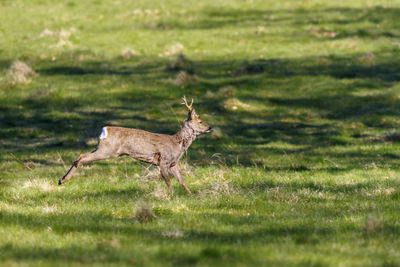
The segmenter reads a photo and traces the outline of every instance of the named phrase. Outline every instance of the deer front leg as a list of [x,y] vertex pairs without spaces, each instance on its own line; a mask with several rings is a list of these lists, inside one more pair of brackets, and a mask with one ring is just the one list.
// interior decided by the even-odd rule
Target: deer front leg
[[160,165],[160,169],[161,175],[165,182],[167,186],[169,191],[171,191],[169,174],[168,171],[167,167],[166,167],[162,165]]
[[173,175],[179,182],[184,188],[187,192],[187,193],[191,195],[192,194],[190,190],[186,185],[184,180],[181,175],[180,172],[178,165],[179,164],[174,165],[176,166],[170,167],[170,171]]

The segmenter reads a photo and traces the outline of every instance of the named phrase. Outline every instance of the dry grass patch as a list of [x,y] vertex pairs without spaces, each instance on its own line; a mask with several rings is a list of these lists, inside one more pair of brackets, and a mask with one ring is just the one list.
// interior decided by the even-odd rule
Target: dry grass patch
[[265,111],[267,107],[266,107],[265,103],[261,103],[254,101],[249,102],[245,102],[238,98],[231,97],[226,99],[222,102],[220,104],[221,108],[222,108],[228,111],[244,111],[256,113],[257,112],[263,112]]
[[230,181],[223,179],[219,180],[221,181],[213,182],[211,185],[211,189],[209,189],[209,193],[214,194],[230,194],[235,192],[234,188],[232,186]]
[[184,237],[184,233],[182,231],[178,230],[170,230],[168,231],[163,231],[161,235],[166,238],[171,238],[175,239],[182,238]]
[[41,38],[52,36],[54,36],[55,33],[52,31],[46,28],[40,35]]
[[7,75],[10,77],[14,84],[15,83],[29,83],[30,81],[29,77],[34,77],[38,76],[36,72],[26,63],[22,61],[18,60],[12,63],[8,71],[7,70]]
[[141,54],[136,50],[130,48],[126,48],[121,51],[121,55],[123,58],[128,60],[134,57],[135,56],[137,56]]
[[22,188],[26,189],[31,188],[36,188],[42,191],[47,192],[52,191],[55,189],[55,185],[52,185],[48,182],[44,180],[40,179],[29,179],[23,183]]
[[175,55],[182,52],[184,48],[184,46],[180,43],[176,43],[171,45],[162,53],[158,55],[162,57],[164,56],[168,56]]
[[152,220],[156,218],[151,206],[149,203],[141,203],[136,210],[135,214],[133,218],[139,222],[147,222]]
[[222,107],[226,110],[230,111],[243,110],[250,110],[255,108],[248,104],[243,102],[240,100],[236,98],[229,98],[224,101],[223,100]]
[[117,239],[113,238],[109,240],[104,240],[102,241],[102,245],[106,246],[107,247],[111,247],[117,249],[119,249],[121,246],[120,242]]
[[159,9],[134,9],[131,14],[134,16],[139,17],[147,16],[151,17],[158,16],[162,13],[161,12]]
[[50,205],[45,204],[47,205],[42,208],[42,212],[45,214],[52,214],[57,212],[58,210],[56,206],[54,205],[48,206]]
[[40,33],[40,38],[54,37],[58,37],[58,42],[53,46],[57,48],[71,47],[73,46],[72,42],[68,39],[72,36],[72,34],[76,33],[77,29],[75,27],[71,27],[68,29],[62,29],[59,31],[53,31],[47,28],[43,30],[41,34]]
[[379,188],[372,191],[372,192],[373,193],[369,192],[364,193],[368,196],[389,196],[396,192],[396,190],[394,188],[390,187],[388,188]]
[[72,42],[68,40],[60,39],[55,46],[56,48],[71,47],[72,47]]
[[179,213],[189,211],[189,208],[183,203],[181,203],[179,204],[172,205],[174,206],[170,209],[175,213]]
[[66,39],[70,38],[72,34],[76,33],[77,29],[75,27],[71,27],[68,29],[62,29],[59,31],[53,31],[47,28],[42,31],[40,35],[41,38],[50,37],[57,37],[61,38]]
[[162,184],[164,185],[158,185],[155,189],[151,194],[151,196],[157,199],[162,200],[160,199],[164,199],[168,200],[171,199],[171,195],[170,195],[166,186],[166,185]]
[[320,199],[324,199],[328,197],[327,196],[326,192],[312,190],[309,188],[305,188],[297,190],[297,193],[302,196],[308,198]]
[[202,182],[208,184],[207,188],[199,191],[199,195],[227,195],[232,194],[237,192],[237,191],[233,186],[231,181],[224,177],[232,174],[231,172],[224,169],[218,169],[208,176],[213,178],[206,179],[202,179]]
[[36,163],[31,161],[26,161],[28,162],[23,162],[23,164],[27,169],[31,170],[36,168],[36,167],[41,165],[40,163]]
[[364,169],[377,169],[378,167],[375,162],[370,162],[372,163],[368,163],[364,165]]
[[236,88],[232,86],[225,86],[218,89],[218,94],[221,96],[227,97],[231,97],[236,95]]
[[184,88],[189,85],[192,84],[194,84],[198,82],[198,78],[196,76],[188,74],[186,71],[180,71],[177,75],[173,83],[182,88]]

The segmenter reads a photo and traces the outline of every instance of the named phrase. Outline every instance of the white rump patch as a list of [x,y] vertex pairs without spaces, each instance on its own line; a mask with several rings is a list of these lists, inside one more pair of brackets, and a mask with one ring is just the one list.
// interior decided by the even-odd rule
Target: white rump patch
[[101,135],[100,133],[99,139],[103,139],[107,137],[108,135],[107,129],[108,128],[104,127],[102,129]]

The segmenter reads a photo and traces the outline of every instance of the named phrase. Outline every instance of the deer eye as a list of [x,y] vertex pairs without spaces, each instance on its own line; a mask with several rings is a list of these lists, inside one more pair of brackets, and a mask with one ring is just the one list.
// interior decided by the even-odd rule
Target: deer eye
[[204,122],[200,121],[200,125],[201,124]]

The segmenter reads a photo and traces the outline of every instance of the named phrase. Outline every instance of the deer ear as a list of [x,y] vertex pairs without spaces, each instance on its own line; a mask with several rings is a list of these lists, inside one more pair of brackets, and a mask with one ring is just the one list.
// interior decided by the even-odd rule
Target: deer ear
[[197,116],[197,115],[194,109],[193,109],[189,111],[188,114],[188,119],[186,120],[192,120],[196,118]]
[[189,112],[190,114],[191,119],[195,119],[193,118],[197,117],[197,115],[194,109],[193,109]]

